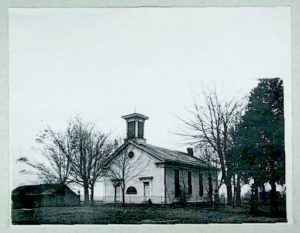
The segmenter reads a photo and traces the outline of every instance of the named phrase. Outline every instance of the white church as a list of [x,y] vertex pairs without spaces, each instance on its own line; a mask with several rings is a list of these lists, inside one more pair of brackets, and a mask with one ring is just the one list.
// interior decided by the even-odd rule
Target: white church
[[[144,135],[144,130],[145,122],[148,118],[147,116],[137,113],[121,116],[127,122],[127,136],[123,143],[110,157],[107,163],[113,171],[111,175],[104,179],[103,186],[103,200],[106,202],[122,202],[122,186],[126,203],[141,203],[150,201],[155,204],[169,204],[180,201],[184,194],[186,202],[207,202],[212,194],[217,184],[217,170],[203,161],[193,155],[193,149],[188,147],[186,152],[171,150],[147,144]],[[121,181],[124,181],[124,187]]]

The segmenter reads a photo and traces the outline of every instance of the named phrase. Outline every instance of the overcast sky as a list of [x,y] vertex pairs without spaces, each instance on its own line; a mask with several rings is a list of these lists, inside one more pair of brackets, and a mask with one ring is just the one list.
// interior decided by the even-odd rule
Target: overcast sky
[[9,45],[10,111],[10,136],[12,176],[12,187],[33,182],[30,176],[21,176],[17,173],[23,168],[14,161],[20,156],[34,157],[37,161],[40,155],[35,148],[34,140],[39,131],[48,125],[57,131],[65,129],[67,121],[78,115],[85,121],[94,122],[98,128],[117,136],[125,137],[125,123],[121,116],[135,111],[146,115],[150,118],[145,124],[145,136],[148,143],[168,148],[185,150],[179,145],[180,139],[174,133],[181,125],[176,115],[186,117],[185,107],[191,106],[196,93],[204,87],[215,86],[221,97],[225,99],[235,96],[241,98],[257,85],[257,78],[281,77],[288,83],[291,75],[290,46],[290,13],[288,8],[168,8],[60,9],[9,9]]

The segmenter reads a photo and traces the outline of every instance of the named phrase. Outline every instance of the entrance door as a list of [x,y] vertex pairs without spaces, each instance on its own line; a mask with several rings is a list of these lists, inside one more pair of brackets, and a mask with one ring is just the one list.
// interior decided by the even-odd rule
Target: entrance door
[[116,189],[116,202],[121,202],[121,190],[120,186],[117,186]]
[[150,197],[150,186],[149,182],[144,182],[144,201],[148,201],[148,200]]

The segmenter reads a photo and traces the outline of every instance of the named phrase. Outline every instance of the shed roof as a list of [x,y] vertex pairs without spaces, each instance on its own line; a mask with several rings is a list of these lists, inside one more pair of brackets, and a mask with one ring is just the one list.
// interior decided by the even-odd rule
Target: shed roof
[[51,195],[60,192],[65,192],[65,190],[67,190],[74,193],[69,187],[63,184],[42,184],[38,185],[28,185],[20,186],[16,188],[12,191],[12,195],[17,195],[21,193],[25,193],[27,195]]

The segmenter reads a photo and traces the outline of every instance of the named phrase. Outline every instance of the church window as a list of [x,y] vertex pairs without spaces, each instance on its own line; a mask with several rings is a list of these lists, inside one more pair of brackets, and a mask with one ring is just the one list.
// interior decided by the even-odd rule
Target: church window
[[131,186],[127,188],[126,193],[127,194],[137,194],[137,191],[135,187]]
[[180,189],[179,174],[179,170],[177,169],[175,169],[175,178],[174,176],[175,182],[174,180],[175,186],[175,197],[179,197],[180,195]]
[[203,196],[203,177],[201,173],[199,173],[199,195],[202,196]]
[[134,156],[134,152],[130,151],[128,154],[128,156],[131,160]]
[[189,170],[188,175],[188,193],[191,194],[192,194],[192,174]]
[[208,179],[208,186],[209,184],[208,191],[210,197],[213,193],[213,189],[212,178],[211,174],[209,174]]

